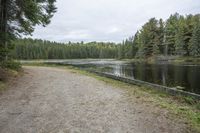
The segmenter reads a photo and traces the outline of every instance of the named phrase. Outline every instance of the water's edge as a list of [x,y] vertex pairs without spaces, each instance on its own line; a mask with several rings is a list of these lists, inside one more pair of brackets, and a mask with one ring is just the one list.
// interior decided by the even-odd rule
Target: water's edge
[[171,95],[178,96],[183,96],[190,97],[200,100],[200,95],[194,93],[188,92],[181,90],[175,89],[177,88],[172,88],[160,85],[147,82],[139,80],[133,79],[130,78],[117,76],[113,74],[102,72],[86,69],[82,69],[87,71],[88,71],[88,72],[97,74],[97,75],[105,77],[114,79],[120,81],[127,83],[134,84],[134,85],[143,86],[153,89],[167,93]]

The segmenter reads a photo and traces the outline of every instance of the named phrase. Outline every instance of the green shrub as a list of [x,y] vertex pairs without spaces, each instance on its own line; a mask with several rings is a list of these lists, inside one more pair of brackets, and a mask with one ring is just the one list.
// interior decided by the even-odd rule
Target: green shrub
[[196,108],[199,110],[200,110],[200,102],[196,104]]
[[19,62],[11,60],[7,60],[9,61],[4,61],[0,63],[0,67],[3,69],[9,69],[16,70],[16,71],[20,70],[21,66],[21,64]]
[[196,103],[195,99],[191,98],[193,97],[184,97],[185,102],[191,105],[197,104]]
[[8,75],[7,71],[4,69],[0,68],[0,81],[5,81],[7,79]]

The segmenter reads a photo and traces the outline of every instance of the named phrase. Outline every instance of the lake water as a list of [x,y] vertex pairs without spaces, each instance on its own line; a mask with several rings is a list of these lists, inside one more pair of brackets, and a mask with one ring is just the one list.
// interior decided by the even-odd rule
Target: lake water
[[114,74],[118,76],[123,76],[127,77],[144,81],[153,83],[170,87],[175,87],[179,89],[183,89],[183,90],[200,94],[200,66],[198,65],[180,65],[161,63],[156,64],[138,63],[134,63],[126,61],[110,60],[67,60],[63,61],[52,61],[52,63],[56,63],[57,62],[63,64],[68,64],[83,68],[91,69],[103,72],[106,72]]

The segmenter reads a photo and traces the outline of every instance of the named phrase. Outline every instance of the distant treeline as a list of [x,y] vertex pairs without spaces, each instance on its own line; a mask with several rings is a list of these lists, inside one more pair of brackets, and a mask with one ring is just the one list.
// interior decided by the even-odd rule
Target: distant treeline
[[141,29],[137,31],[133,37],[130,37],[119,44],[112,43],[98,42],[82,43],[84,42],[76,43],[59,43],[41,40],[25,39],[20,39],[13,42],[15,44],[15,48],[12,52],[12,56],[18,59],[63,59],[86,58],[143,58],[162,55],[166,55],[191,56],[196,57],[200,56],[200,14],[183,16],[177,13],[172,15],[165,21],[161,19],[158,20],[152,17],[148,22],[143,25]]
[[70,42],[66,44],[62,43],[53,42],[40,40],[34,40],[29,38],[27,39],[19,39],[16,41],[14,41],[15,46],[15,50],[12,52],[12,56],[17,59],[66,59],[85,58],[117,58],[117,48],[118,46],[113,43],[100,43],[94,42],[86,43],[80,42],[82,43],[72,43]]

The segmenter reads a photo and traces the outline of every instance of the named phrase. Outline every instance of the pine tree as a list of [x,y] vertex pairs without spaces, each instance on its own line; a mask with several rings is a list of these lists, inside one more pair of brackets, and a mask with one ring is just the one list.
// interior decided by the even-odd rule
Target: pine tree
[[132,48],[132,58],[134,58],[135,57],[138,50],[139,41],[138,43],[139,37],[139,31],[137,31],[133,39]]
[[190,44],[190,55],[194,56],[195,57],[200,57],[200,21],[195,27],[193,31],[193,33]]
[[175,37],[175,51],[176,55],[180,55],[183,56],[187,54],[187,52],[185,48],[187,47],[185,46],[186,44],[184,40],[184,18],[182,17],[180,17],[179,22],[178,21],[177,25],[178,23],[176,32]]
[[56,0],[1,0],[0,3],[0,54],[0,65],[2,61],[6,60],[10,49],[13,48],[10,46],[12,46],[10,42],[17,37],[18,37],[22,34],[29,35],[34,31],[34,27],[37,25],[41,25],[45,26],[50,23],[50,19],[51,19],[56,10],[55,3]]
[[183,48],[186,50],[186,54],[184,55],[189,56],[189,51],[190,53],[189,48],[189,44],[191,40],[193,31],[195,25],[194,21],[195,23],[195,19],[193,18],[196,18],[192,15],[188,15],[187,17],[186,15],[185,21],[184,36],[185,47]]
[[160,52],[159,48],[157,44],[154,44],[153,47],[153,55],[157,55],[161,53]]
[[178,13],[174,13],[176,14],[170,16],[170,18],[166,21],[165,32],[165,42],[164,42],[166,55],[173,55],[175,52],[175,38],[177,27],[177,23],[180,16]]
[[154,18],[153,18],[149,20],[149,22],[144,25],[142,31],[141,31],[144,49],[145,56],[150,56],[155,55],[159,53],[159,49],[158,45],[160,44],[159,35],[159,33],[158,20],[157,20]]
[[139,33],[137,37],[137,39],[136,37],[134,42],[138,45],[136,45],[138,50],[137,51],[137,52],[135,57],[137,58],[141,58],[145,57],[145,51],[144,42],[143,37],[144,39],[143,34]]
[[158,33],[157,38],[158,36],[157,41],[158,47],[159,49],[158,54],[164,54],[164,23],[162,19],[159,20],[158,32],[157,35]]

